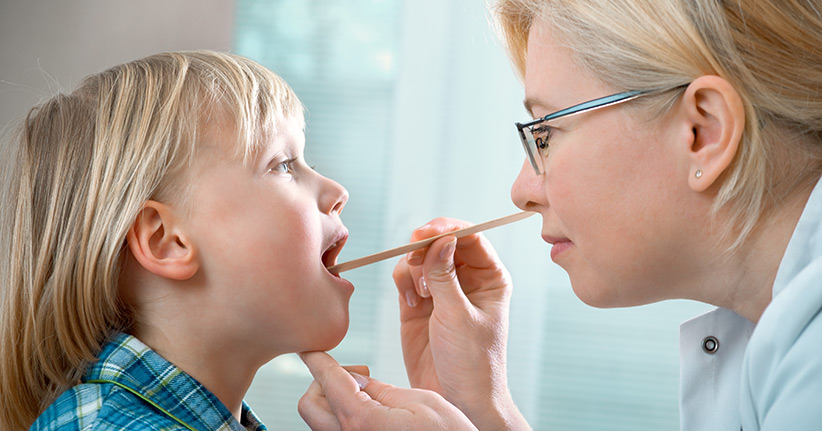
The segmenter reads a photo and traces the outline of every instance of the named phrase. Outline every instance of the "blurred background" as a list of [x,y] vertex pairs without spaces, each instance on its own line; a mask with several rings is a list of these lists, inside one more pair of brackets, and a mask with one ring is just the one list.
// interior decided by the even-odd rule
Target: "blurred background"
[[[340,262],[406,243],[412,230],[435,217],[445,216],[480,222],[517,211],[508,195],[524,158],[513,123],[527,119],[521,86],[495,34],[485,1],[477,0],[117,0],[2,0],[0,7],[0,127],[7,133],[31,105],[57,92],[71,90],[84,75],[160,51],[203,48],[236,52],[262,63],[288,80],[307,108],[307,159],[316,169],[346,186],[352,196],[341,217],[351,232]],[[509,380],[514,398],[535,430],[653,430],[678,428],[678,324],[709,308],[679,300],[630,309],[602,310],[587,307],[574,296],[564,272],[550,261],[549,246],[540,239],[540,219],[535,218],[487,232],[514,279],[509,347]],[[374,377],[400,386],[408,386],[400,351],[397,294],[390,275],[397,258],[343,274],[357,286],[351,302],[351,325],[347,336],[332,353],[342,364],[368,364]],[[270,429],[307,430],[295,409],[312,378],[295,354],[276,358],[259,371],[246,399]]]

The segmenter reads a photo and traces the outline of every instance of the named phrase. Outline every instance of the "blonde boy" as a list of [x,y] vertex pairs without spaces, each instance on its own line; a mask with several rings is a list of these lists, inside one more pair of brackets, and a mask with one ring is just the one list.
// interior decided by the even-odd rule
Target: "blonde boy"
[[324,269],[334,262],[348,235],[338,216],[347,200],[347,190],[316,172],[304,161],[303,107],[285,81],[263,67],[236,55],[201,51],[160,54],[112,68],[86,79],[72,94],[55,96],[29,112],[22,129],[13,178],[1,224],[10,249],[5,269],[0,352],[0,429],[182,429],[215,430],[266,429],[242,401],[258,367],[283,353],[330,349],[339,343],[348,328],[348,302],[354,286]]

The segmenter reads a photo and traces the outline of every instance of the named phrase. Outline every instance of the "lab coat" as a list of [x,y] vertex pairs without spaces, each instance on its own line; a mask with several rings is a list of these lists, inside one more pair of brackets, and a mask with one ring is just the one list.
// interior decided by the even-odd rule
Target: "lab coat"
[[719,308],[682,324],[680,331],[681,381],[680,386],[680,414],[682,430],[784,430],[789,431],[822,430],[822,315],[822,216],[822,187],[819,181],[814,189],[799,220],[779,267],[773,288],[773,298],[756,325],[731,311]]

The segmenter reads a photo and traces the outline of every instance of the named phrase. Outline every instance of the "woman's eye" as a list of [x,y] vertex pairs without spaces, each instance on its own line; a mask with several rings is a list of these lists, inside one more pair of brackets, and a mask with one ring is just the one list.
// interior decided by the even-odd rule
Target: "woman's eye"
[[532,132],[537,147],[541,150],[547,150],[549,145],[550,138],[553,130],[553,128],[549,126],[540,126],[532,128]]

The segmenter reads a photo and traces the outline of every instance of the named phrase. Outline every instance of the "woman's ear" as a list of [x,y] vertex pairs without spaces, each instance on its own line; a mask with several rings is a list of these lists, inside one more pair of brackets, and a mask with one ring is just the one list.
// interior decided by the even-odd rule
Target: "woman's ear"
[[127,241],[129,249],[139,264],[147,270],[162,277],[175,280],[185,280],[190,278],[199,270],[199,257],[193,243],[190,241],[171,208],[158,202],[149,200],[144,205],[127,235]]
[[727,170],[737,153],[745,125],[745,112],[741,98],[729,82],[718,76],[706,75],[693,80],[686,90],[681,100],[685,118],[691,130],[692,138],[686,151],[689,167],[689,186],[696,191],[704,191],[717,182],[718,178]]

